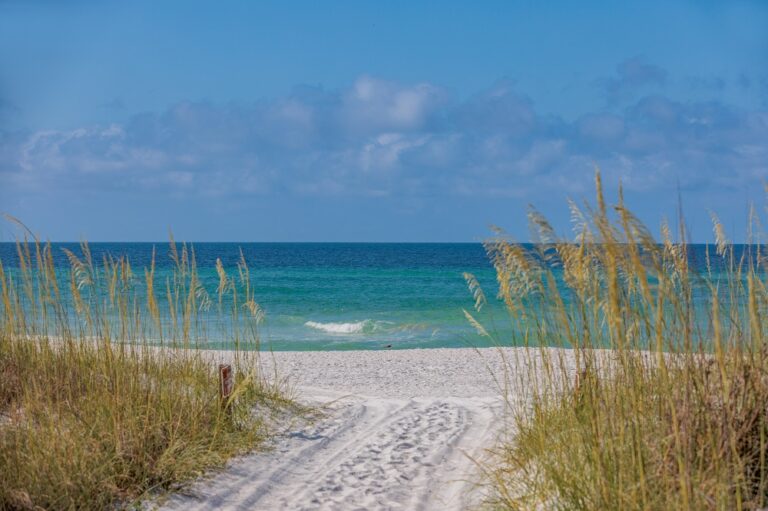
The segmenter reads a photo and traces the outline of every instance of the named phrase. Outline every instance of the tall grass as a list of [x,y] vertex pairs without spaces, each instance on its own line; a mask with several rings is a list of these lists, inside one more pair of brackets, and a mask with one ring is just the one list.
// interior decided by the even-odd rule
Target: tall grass
[[[495,465],[486,467],[493,491],[488,506],[499,509],[642,510],[762,509],[768,505],[768,351],[765,344],[767,295],[764,253],[752,228],[750,246],[740,253],[726,239],[721,225],[713,216],[716,242],[696,271],[685,243],[673,241],[670,229],[664,224],[660,244],[625,205],[620,191],[617,205],[608,207],[596,174],[597,205],[571,206],[576,239],[562,239],[539,212],[530,211],[534,248],[530,250],[499,235],[486,245],[497,272],[500,299],[505,303],[519,346],[506,381],[513,416],[505,439],[497,449]],[[487,297],[469,275],[477,309],[483,306]],[[486,335],[493,330],[477,323],[478,330]],[[682,227],[678,239],[684,241],[687,235]]]
[[[258,372],[258,325],[262,314],[254,298],[247,266],[242,260],[236,276],[229,276],[219,263],[217,289],[206,289],[199,277],[192,248],[171,242],[170,251],[174,268],[161,279],[156,273],[154,256],[148,268],[136,272],[126,257],[107,256],[95,262],[88,245],[83,242],[78,253],[68,251],[69,268],[56,267],[52,245],[25,239],[18,243],[14,264],[0,262],[0,509],[100,509],[126,505],[157,490],[170,489],[239,453],[258,447],[270,433],[264,419],[271,413],[291,404],[283,391]],[[228,356],[237,376],[233,394],[225,403],[220,402],[216,362],[209,352],[184,348],[200,346],[215,335],[225,335],[233,352]]]

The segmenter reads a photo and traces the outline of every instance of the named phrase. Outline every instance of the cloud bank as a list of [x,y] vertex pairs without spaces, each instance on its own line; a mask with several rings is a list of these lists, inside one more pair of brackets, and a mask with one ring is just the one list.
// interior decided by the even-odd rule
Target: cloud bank
[[[561,195],[589,192],[594,165],[600,165],[608,179],[621,180],[629,191],[650,192],[679,184],[683,190],[741,189],[768,176],[768,110],[742,110],[717,101],[683,102],[658,94],[632,98],[623,108],[587,113],[571,120],[538,112],[531,100],[508,83],[500,83],[471,97],[457,100],[450,92],[432,83],[402,84],[363,75],[347,88],[337,90],[300,86],[284,97],[247,104],[215,104],[207,102],[179,102],[163,112],[135,115],[126,122],[61,131],[0,132],[0,186],[8,193],[23,194],[34,190],[155,192],[180,197],[340,196],[357,197],[507,197],[531,200],[554,191]],[[633,58],[619,66],[617,75],[606,83],[606,93],[625,97],[640,86],[663,84],[667,72]]]

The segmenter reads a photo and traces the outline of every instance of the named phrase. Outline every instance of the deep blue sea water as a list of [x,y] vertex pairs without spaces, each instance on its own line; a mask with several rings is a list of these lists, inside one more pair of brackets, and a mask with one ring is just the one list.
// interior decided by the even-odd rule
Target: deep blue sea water
[[[473,300],[462,275],[464,271],[473,273],[484,287],[488,296],[493,297],[496,291],[495,275],[482,244],[476,243],[193,243],[194,251],[201,280],[213,295],[218,281],[215,266],[218,257],[230,273],[235,273],[241,250],[249,266],[257,300],[266,313],[266,319],[261,329],[262,346],[278,350],[295,349],[380,349],[390,345],[394,348],[480,346],[489,344],[467,322],[461,309],[472,310]],[[143,275],[142,268],[149,265],[155,249],[157,270],[160,276],[173,268],[168,243],[90,243],[90,248],[96,261],[100,261],[103,254],[128,257],[137,275]],[[79,254],[77,243],[54,243],[52,247],[57,267],[69,269],[69,263],[62,249],[67,248]],[[18,265],[15,244],[0,243],[0,260],[6,268]],[[483,314],[485,321],[494,313],[503,338],[503,311],[491,304]],[[694,266],[702,266],[704,259],[704,245],[692,246],[691,256]]]

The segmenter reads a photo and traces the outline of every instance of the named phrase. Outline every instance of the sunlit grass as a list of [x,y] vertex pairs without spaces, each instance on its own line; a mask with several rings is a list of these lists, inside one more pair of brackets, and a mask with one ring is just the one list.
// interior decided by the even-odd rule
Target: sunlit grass
[[[193,250],[170,243],[174,269],[162,283],[155,275],[155,263],[135,274],[127,259],[106,257],[103,261],[93,261],[87,244],[83,244],[79,254],[69,253],[70,269],[55,268],[51,245],[35,241],[18,243],[18,262],[11,267],[0,265],[0,509],[99,509],[127,505],[141,497],[174,488],[235,455],[259,447],[272,433],[266,419],[280,409],[295,407],[282,389],[258,371],[258,326],[262,313],[255,300],[246,263],[242,261],[234,278],[219,267],[219,287],[209,292],[198,280]],[[203,344],[219,331],[233,350],[227,357],[237,375],[232,397],[221,403],[216,359],[203,350],[185,349]]]
[[[487,245],[497,273],[500,294],[517,335],[513,343],[529,347],[520,351],[506,382],[512,417],[504,441],[497,447],[495,462],[485,467],[491,489],[488,506],[499,509],[640,510],[762,509],[768,502],[768,350],[765,344],[766,305],[765,260],[753,227],[748,251],[738,258],[715,216],[714,231],[717,239],[698,272],[691,266],[686,244],[673,241],[668,227],[663,226],[660,244],[626,207],[620,194],[617,206],[607,206],[597,174],[597,207],[571,205],[576,241],[559,238],[544,217],[533,210],[529,216],[537,244],[532,251],[499,235]],[[484,292],[467,276],[479,309],[487,301]],[[479,333],[491,336],[492,328],[476,324]],[[683,227],[678,239],[687,239]],[[758,225],[754,215],[749,224]]]

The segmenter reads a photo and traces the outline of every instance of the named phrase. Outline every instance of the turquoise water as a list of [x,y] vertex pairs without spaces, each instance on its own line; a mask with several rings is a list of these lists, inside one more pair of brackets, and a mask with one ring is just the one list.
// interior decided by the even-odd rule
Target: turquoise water
[[[229,274],[236,274],[241,249],[249,267],[257,301],[266,314],[260,333],[263,347],[279,350],[379,349],[383,348],[450,347],[487,344],[468,324],[461,308],[472,309],[473,301],[462,274],[472,272],[490,289],[495,286],[495,277],[482,244],[253,243],[194,243],[194,249],[200,279],[211,295],[215,295],[218,278],[214,265],[219,257]],[[128,257],[137,275],[143,276],[142,268],[150,264],[153,249],[156,250],[157,280],[162,283],[172,267],[167,243],[93,243],[89,245],[95,261],[100,261],[104,254]],[[65,271],[70,267],[63,248],[80,253],[78,244],[54,243],[53,249],[56,265]],[[14,244],[1,243],[0,258],[7,267],[17,261]]]
[[[241,251],[249,266],[256,299],[266,313],[260,332],[262,347],[277,350],[315,350],[482,346],[490,344],[488,340],[479,336],[465,318],[462,309],[472,310],[473,300],[462,275],[465,271],[474,274],[483,286],[491,302],[478,318],[488,323],[493,317],[499,340],[511,339],[511,332],[504,331],[504,311],[492,298],[496,292],[495,275],[482,244],[257,243],[194,243],[194,251],[201,281],[211,295],[215,296],[218,279],[215,266],[218,257],[230,274],[236,274]],[[100,261],[105,254],[128,257],[139,280],[143,279],[143,268],[150,264],[152,253],[156,250],[157,280],[162,283],[174,267],[166,243],[91,243],[90,247],[95,261]],[[77,244],[55,243],[52,247],[56,265],[65,275],[70,267],[63,249],[80,252]],[[13,243],[0,243],[0,259],[7,268],[18,264]],[[692,267],[702,267],[704,260],[704,246],[697,245],[690,250]],[[217,347],[216,339],[211,339],[210,347]]]

